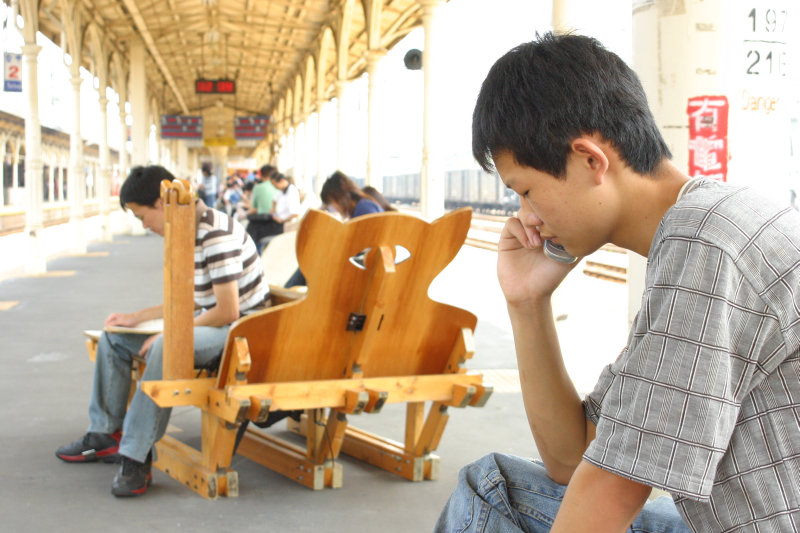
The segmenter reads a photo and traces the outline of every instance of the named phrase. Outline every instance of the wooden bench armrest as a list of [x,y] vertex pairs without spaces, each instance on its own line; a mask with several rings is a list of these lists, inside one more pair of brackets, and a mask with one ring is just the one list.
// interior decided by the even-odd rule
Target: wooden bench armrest
[[273,306],[302,299],[307,295],[306,290],[291,289],[270,285],[270,290],[272,305]]

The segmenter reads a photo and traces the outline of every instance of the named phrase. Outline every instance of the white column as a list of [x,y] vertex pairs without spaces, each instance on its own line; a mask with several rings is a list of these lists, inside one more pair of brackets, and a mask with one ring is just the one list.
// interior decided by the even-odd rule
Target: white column
[[440,110],[444,107],[441,102],[442,94],[441,88],[437,83],[436,76],[439,75],[437,46],[438,28],[437,12],[442,3],[442,0],[419,0],[424,9],[422,17],[425,36],[423,56],[424,89],[423,142],[422,165],[420,176],[420,192],[421,214],[429,221],[444,215],[444,201],[445,179],[442,149],[442,134],[444,125],[440,117]]
[[25,84],[24,91],[27,96],[27,106],[25,120],[25,145],[26,149],[25,166],[25,185],[27,194],[26,221],[25,233],[28,241],[28,256],[25,269],[27,274],[38,274],[46,271],[46,258],[41,233],[43,226],[42,156],[41,151],[41,126],[38,107],[38,61],[37,57],[42,47],[35,44],[27,42],[22,48],[25,65],[24,74]]
[[377,147],[377,129],[375,126],[375,120],[376,108],[375,103],[376,85],[376,72],[378,63],[385,54],[385,52],[380,50],[370,50],[366,52],[366,59],[368,79],[367,136],[366,185],[373,185],[378,176],[374,176],[375,170],[375,154]]
[[299,183],[301,188],[303,186],[302,182],[304,173],[303,167],[304,163],[303,146],[302,142],[306,135],[301,135],[300,127],[303,126],[303,133],[305,130],[305,124],[299,123],[294,126],[293,133],[293,140],[294,144],[293,148],[294,154],[293,153],[294,164],[293,162],[295,180]]
[[305,118],[304,126],[303,169],[303,191],[313,190],[311,162],[312,155],[311,142],[312,144],[310,122],[311,117],[309,113]]
[[[768,4],[738,0],[711,0],[703,2],[676,3],[661,0],[657,2],[638,2],[633,12],[634,43],[633,64],[645,88],[650,106],[679,169],[688,174],[690,162],[688,100],[693,97],[724,96],[728,102],[727,158],[727,181],[760,189],[789,206],[789,184],[782,179],[789,174],[790,132],[790,77],[788,70],[794,37],[798,32],[793,22],[800,12],[792,0],[777,0]],[[629,319],[639,310],[645,267],[644,260],[629,253]]]
[[552,5],[552,27],[555,32],[561,32],[568,31],[573,28],[572,22],[573,18],[572,13],[575,8],[575,0],[553,0]]
[[185,179],[192,175],[189,169],[189,156],[188,149],[185,143],[180,141],[175,141],[176,161],[177,169],[180,174],[180,178]]
[[[73,231],[71,250],[72,254],[84,254],[87,250],[84,222],[84,206],[86,195],[86,178],[84,170],[83,149],[83,142],[81,137],[80,116],[80,94],[82,81],[79,70],[75,67],[71,81],[73,92],[73,123],[70,138],[70,158],[68,179],[69,183],[70,222]],[[79,61],[77,56],[73,55],[72,61]]]
[[130,44],[130,68],[129,97],[131,105],[132,123],[132,149],[131,166],[140,165],[146,165],[149,161],[149,126],[147,105],[146,64],[145,47],[141,40],[135,38]]
[[318,123],[317,126],[317,148],[316,175],[317,177],[314,190],[318,195],[321,190],[321,188],[326,178],[322,175],[323,169],[323,131],[322,108],[326,101],[320,98],[317,102]]
[[127,114],[124,109],[126,102],[121,100],[120,105],[120,111],[119,115],[121,130],[121,140],[119,152],[119,169],[120,175],[124,180],[127,175],[128,171],[128,162],[127,141],[128,137]]
[[[131,129],[131,148],[130,167],[149,164],[149,125],[147,105],[147,89],[146,85],[145,50],[143,42],[136,37],[130,44],[130,62],[128,92],[131,109],[132,124]],[[131,235],[143,235],[145,231],[140,221],[128,210],[128,219]]]
[[0,166],[0,188],[0,212],[5,205],[5,162],[6,148],[7,138],[3,136],[0,140]]
[[100,211],[102,219],[102,230],[101,237],[103,241],[110,242],[112,238],[110,215],[111,209],[110,201],[111,185],[111,169],[108,139],[108,100],[106,97],[106,87],[105,83],[101,81],[99,89],[100,123],[99,155],[100,159],[99,171],[96,177],[97,191],[99,197]]
[[344,160],[343,152],[344,148],[343,136],[344,138],[344,105],[343,101],[345,89],[347,82],[344,80],[337,80],[336,83],[335,89],[337,101],[337,140],[336,163],[336,168],[340,171]]

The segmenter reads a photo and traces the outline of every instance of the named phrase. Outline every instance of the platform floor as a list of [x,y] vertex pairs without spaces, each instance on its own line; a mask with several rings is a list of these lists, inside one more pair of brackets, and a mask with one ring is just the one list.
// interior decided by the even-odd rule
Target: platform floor
[[[117,236],[112,243],[92,244],[87,255],[49,260],[47,274],[39,277],[14,277],[0,281],[0,352],[4,369],[0,376],[0,473],[0,511],[4,531],[35,532],[154,531],[395,532],[430,531],[455,482],[459,467],[493,450],[535,457],[536,451],[526,423],[517,380],[513,342],[502,296],[495,278],[495,252],[466,247],[431,286],[431,297],[469,309],[478,315],[475,356],[468,367],[486,370],[486,380],[495,384],[495,393],[484,408],[453,409],[438,451],[442,463],[439,480],[412,483],[343,455],[344,486],[338,490],[311,491],[238,455],[231,466],[239,472],[240,497],[207,501],[155,469],[153,485],[142,498],[118,500],[109,493],[116,466],[103,464],[70,465],[54,457],[55,448],[84,434],[88,422],[87,407],[94,364],[88,360],[81,331],[99,328],[110,311],[129,312],[161,301],[163,240],[152,234],[141,236]],[[626,286],[583,276],[578,266],[559,291],[555,305],[567,365],[580,392],[588,391],[601,367],[613,359],[626,341]],[[403,408],[389,405],[378,415],[350,416],[351,424],[402,440]],[[169,431],[184,440],[199,443],[199,414],[192,408],[174,409]],[[284,432],[282,423],[270,431]]]

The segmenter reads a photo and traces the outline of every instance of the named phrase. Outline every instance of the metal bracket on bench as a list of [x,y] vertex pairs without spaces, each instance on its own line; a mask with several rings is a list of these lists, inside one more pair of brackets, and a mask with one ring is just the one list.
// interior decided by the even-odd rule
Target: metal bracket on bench
[[365,314],[354,313],[350,313],[349,317],[347,322],[346,331],[356,331],[354,332],[362,331],[363,329],[366,318]]

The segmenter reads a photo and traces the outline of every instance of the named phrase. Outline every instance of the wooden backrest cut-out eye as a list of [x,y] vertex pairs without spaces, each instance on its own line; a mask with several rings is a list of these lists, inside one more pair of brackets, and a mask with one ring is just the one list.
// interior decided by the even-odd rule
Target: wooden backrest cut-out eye
[[[349,262],[357,268],[361,270],[367,270],[367,257],[373,248],[371,247],[367,247],[349,258]],[[401,245],[398,244],[393,246],[394,252],[394,264],[398,265],[406,261],[411,258],[411,254],[408,249]]]

